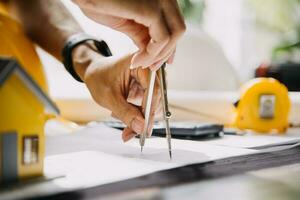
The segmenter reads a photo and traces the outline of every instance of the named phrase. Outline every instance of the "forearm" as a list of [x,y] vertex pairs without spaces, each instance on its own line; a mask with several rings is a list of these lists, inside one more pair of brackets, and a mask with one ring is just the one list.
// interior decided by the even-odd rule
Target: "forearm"
[[76,21],[64,6],[60,0],[13,0],[11,3],[17,13],[16,13],[26,32],[29,37],[40,46],[58,59],[62,61],[61,54],[62,50],[67,39],[72,35],[79,32],[83,31],[79,25]]

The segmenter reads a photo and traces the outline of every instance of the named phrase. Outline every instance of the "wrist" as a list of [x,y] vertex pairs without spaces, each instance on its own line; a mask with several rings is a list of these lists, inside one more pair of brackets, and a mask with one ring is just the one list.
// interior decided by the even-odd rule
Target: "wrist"
[[84,80],[84,78],[86,70],[91,63],[92,63],[93,59],[95,59],[95,56],[100,57],[98,56],[103,57],[98,51],[97,53],[97,49],[90,40],[86,42],[81,44],[75,47],[72,52],[72,57],[73,67],[78,76],[82,79],[80,80]]
[[65,44],[64,48],[62,50],[63,61],[65,68],[76,81],[83,82],[85,76],[86,70],[93,60],[97,60],[103,56],[108,57],[112,55],[108,46],[103,40],[98,40],[84,33],[79,33],[69,37]]

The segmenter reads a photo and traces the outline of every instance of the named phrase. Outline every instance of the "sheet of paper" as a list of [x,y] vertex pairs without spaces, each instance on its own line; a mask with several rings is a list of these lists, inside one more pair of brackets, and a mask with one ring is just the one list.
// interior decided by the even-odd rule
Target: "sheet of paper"
[[[45,172],[46,177],[61,177],[49,181],[33,183],[1,192],[0,196],[6,199],[12,199],[30,197],[37,195],[54,193],[88,187],[120,181],[152,173],[158,171],[195,163],[205,162],[223,158],[260,152],[259,151],[245,148],[224,146],[225,144],[233,146],[248,146],[252,144],[258,145],[257,139],[247,143],[246,137],[241,137],[240,141],[236,140],[230,142],[230,137],[225,137],[225,142],[221,144],[216,141],[197,141],[199,142],[172,139],[173,149],[173,160],[169,159],[167,148],[167,143],[165,138],[150,138],[146,140],[145,148],[143,154],[141,154],[138,139],[134,139],[129,142],[124,144],[121,139],[121,132],[101,125],[94,126],[81,129],[73,133],[59,134],[50,134],[46,139],[46,147]],[[270,139],[264,139],[264,142],[259,142],[265,144],[270,142]],[[48,132],[55,131],[52,127]],[[238,143],[244,145],[236,145]]]
[[207,141],[207,144],[226,146],[233,147],[247,148],[256,149],[261,149],[275,146],[292,144],[300,142],[300,128],[290,128],[287,132],[286,134],[260,134],[248,133],[244,135],[239,136],[231,135],[226,135],[222,138],[216,139],[209,141]]
[[47,156],[45,160],[45,173],[52,176],[56,174],[64,174],[67,178],[58,179],[54,182],[61,187],[68,188],[74,188],[89,187],[123,180],[139,176],[166,169],[182,166],[189,164],[205,162],[222,158],[254,153],[258,151],[253,150],[233,148],[207,144],[203,142],[172,140],[173,150],[173,159],[170,160],[167,149],[167,143],[165,138],[151,138],[147,139],[143,153],[141,155],[138,139],[134,139],[129,142],[124,144],[121,140],[121,132],[117,130],[106,127],[102,125],[98,125],[80,130],[76,133],[59,136],[48,136],[46,144],[46,150]]

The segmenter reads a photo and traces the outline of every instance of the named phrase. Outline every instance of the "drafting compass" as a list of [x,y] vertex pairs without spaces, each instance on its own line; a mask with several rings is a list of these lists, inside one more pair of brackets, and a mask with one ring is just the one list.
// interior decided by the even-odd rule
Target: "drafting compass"
[[[167,94],[166,73],[165,74],[166,63],[164,63],[160,68],[158,71],[158,76],[160,80],[160,87],[162,99],[162,104],[166,133],[166,137],[168,145],[168,149],[170,158],[172,158],[171,136],[170,126],[169,125],[169,121],[171,117],[171,112],[169,111]],[[145,114],[145,125],[143,131],[140,136],[140,141],[141,151],[142,153],[143,149],[149,128],[150,124],[150,117],[151,105],[153,96],[153,92],[155,85],[156,71],[151,71],[150,76],[149,87],[146,101]]]

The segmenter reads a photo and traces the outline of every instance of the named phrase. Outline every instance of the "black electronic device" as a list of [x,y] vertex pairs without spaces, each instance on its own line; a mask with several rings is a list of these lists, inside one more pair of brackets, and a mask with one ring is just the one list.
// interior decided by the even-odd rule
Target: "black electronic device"
[[[172,138],[182,139],[193,140],[197,140],[213,138],[221,137],[224,135],[223,130],[223,125],[216,124],[212,123],[187,122],[186,122],[172,122],[171,124],[170,122],[170,127],[172,135]],[[166,136],[164,123],[162,122],[156,122],[153,129],[152,136],[164,137]],[[110,127],[122,130],[126,127],[125,126],[122,122],[118,121],[105,121],[104,124]]]

